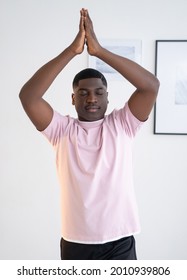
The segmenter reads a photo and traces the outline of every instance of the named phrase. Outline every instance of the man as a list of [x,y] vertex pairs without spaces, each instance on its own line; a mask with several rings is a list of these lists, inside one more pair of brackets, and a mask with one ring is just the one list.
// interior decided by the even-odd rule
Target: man
[[[142,67],[130,60],[110,52],[100,45],[94,32],[93,25],[87,10],[83,8],[80,13],[79,31],[75,39],[62,53],[39,69],[29,81],[21,88],[20,97],[23,107],[36,128],[44,134],[55,148],[57,159],[57,169],[61,184],[62,206],[62,224],[61,259],[136,259],[135,241],[133,235],[140,231],[137,209],[133,187],[132,170],[132,140],[143,122],[147,120],[156,99],[159,87],[159,83],[156,77]],[[83,52],[86,43],[89,55],[95,56],[111,66],[137,88],[120,110],[115,110],[105,117],[108,102],[107,83],[105,77],[99,72],[93,69],[87,69],[83,70],[75,76],[73,83],[72,103],[77,111],[78,120],[67,116],[63,116],[56,112],[52,108],[42,97],[56,77],[73,58]]]

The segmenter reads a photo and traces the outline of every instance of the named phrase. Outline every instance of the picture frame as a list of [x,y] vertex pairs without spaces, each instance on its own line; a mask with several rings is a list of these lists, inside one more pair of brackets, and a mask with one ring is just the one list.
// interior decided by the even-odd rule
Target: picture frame
[[160,87],[158,95],[154,109],[154,134],[166,134],[183,135],[187,135],[187,40],[156,40],[155,65],[155,74],[160,82]]
[[[141,65],[142,45],[142,41],[138,39],[100,39],[99,41],[102,46],[108,50],[116,54],[127,58],[132,60]],[[107,80],[114,81],[123,81],[124,79],[117,71],[104,62],[98,58],[94,56],[89,56],[88,59],[88,64],[90,68],[93,68],[101,72],[105,76]]]

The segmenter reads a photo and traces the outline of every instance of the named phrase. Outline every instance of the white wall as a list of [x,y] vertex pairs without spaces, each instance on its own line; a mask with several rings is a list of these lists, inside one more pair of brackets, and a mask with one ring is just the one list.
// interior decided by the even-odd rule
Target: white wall
[[[0,21],[1,31],[0,58],[1,64],[0,71],[0,125],[1,129],[0,146],[0,165],[1,169],[0,182],[0,259],[59,259],[60,219],[60,208],[59,187],[55,167],[55,156],[52,149],[46,140],[37,132],[24,113],[18,98],[18,94],[21,87],[40,66],[59,53],[73,40],[78,29],[79,11],[82,7],[89,8],[98,38],[129,39],[142,39],[142,65],[154,73],[155,55],[155,39],[187,39],[187,19],[186,15],[187,5],[187,0],[105,0],[101,1],[89,0],[69,1],[53,0],[0,0]],[[187,136],[153,135],[153,112],[149,120],[137,136],[134,149],[134,162],[135,184],[140,213],[142,228],[141,234],[136,237],[138,255],[139,259],[187,259],[187,221],[186,217],[187,209],[186,199],[187,195],[187,174],[186,170],[187,156]],[[74,109],[71,104],[71,80],[80,69],[87,67],[87,52],[75,58],[60,75],[47,93],[47,98],[54,108],[65,114],[75,115]],[[110,109],[121,106],[130,94],[129,88],[113,82],[110,86]]]

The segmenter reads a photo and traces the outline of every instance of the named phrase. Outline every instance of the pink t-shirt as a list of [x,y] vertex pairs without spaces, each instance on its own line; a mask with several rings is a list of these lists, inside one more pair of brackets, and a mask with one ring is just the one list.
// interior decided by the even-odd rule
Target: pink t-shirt
[[42,132],[48,139],[54,147],[56,154],[56,165],[61,187],[62,211],[62,236],[65,240],[75,242],[89,244],[97,244],[111,241],[138,233],[140,229],[137,207],[133,186],[132,157],[132,142],[135,135],[142,123],[134,117],[127,104],[123,108],[115,111],[98,121],[90,122],[83,122],[68,116],[63,116],[54,111],[53,119],[47,128]]

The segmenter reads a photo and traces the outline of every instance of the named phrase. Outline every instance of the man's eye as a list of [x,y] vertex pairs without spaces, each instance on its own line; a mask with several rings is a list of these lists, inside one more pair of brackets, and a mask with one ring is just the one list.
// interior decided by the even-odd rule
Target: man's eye
[[79,91],[79,94],[82,96],[86,96],[88,94],[87,91],[83,90]]
[[104,90],[102,89],[100,89],[96,91],[96,94],[99,95],[103,95],[104,94]]

